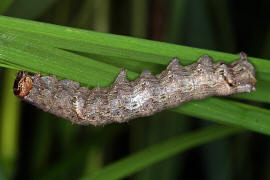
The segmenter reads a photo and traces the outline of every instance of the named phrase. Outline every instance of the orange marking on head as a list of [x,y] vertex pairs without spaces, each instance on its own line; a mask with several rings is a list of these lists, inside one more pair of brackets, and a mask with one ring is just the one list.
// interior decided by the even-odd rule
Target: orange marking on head
[[14,94],[19,97],[22,98],[28,95],[30,91],[31,90],[33,85],[33,81],[31,77],[25,73],[23,72],[21,73],[19,73],[17,77],[17,81],[15,81],[14,88]]

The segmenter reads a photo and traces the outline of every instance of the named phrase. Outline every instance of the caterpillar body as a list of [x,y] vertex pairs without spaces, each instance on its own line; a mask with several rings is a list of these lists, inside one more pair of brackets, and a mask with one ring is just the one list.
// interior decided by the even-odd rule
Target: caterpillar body
[[180,65],[178,58],[173,58],[166,70],[157,75],[153,75],[150,71],[146,70],[142,72],[139,78],[130,82],[126,77],[126,69],[122,70],[113,84],[106,88],[95,88],[91,90],[85,87],[80,87],[80,83],[70,80],[62,80],[58,81],[54,75],[50,76],[43,76],[36,74],[20,71],[18,74],[14,84],[14,94],[26,101],[46,111],[71,121],[72,123],[82,125],[103,125],[115,122],[124,122],[139,117],[149,116],[163,110],[176,107],[188,101],[201,99],[211,96],[223,96],[254,91],[256,82],[255,75],[255,69],[248,61],[245,53],[240,53],[240,59],[230,64],[225,64],[221,62],[213,63],[212,58],[207,55],[201,56],[197,62],[187,66]]

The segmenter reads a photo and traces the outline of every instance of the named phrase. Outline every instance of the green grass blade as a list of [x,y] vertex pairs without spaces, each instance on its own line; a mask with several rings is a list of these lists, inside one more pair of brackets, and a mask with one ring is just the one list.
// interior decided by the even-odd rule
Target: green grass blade
[[[51,5],[57,1],[55,0],[18,0],[14,0],[7,12],[5,13],[6,15],[14,17],[18,17],[27,19],[31,19],[35,18],[39,16],[43,13],[50,8]],[[6,1],[8,0],[4,0]]]
[[3,14],[5,11],[6,13],[6,11],[10,6],[12,4],[13,0],[1,0],[0,5],[0,14]]
[[188,0],[172,0],[168,2],[169,6],[169,11],[168,22],[169,20],[168,27],[168,32],[167,34],[169,42],[182,42],[184,37],[184,33],[185,27],[184,28],[185,22],[185,16],[186,18]]
[[239,132],[239,129],[219,126],[214,126],[212,127],[204,128],[204,129],[191,132],[184,135],[174,137],[162,143],[154,145],[146,149],[139,152],[133,154],[108,166],[97,172],[91,176],[82,178],[84,180],[90,180],[94,179],[97,180],[101,179],[104,180],[108,179],[109,180],[120,179],[132,174],[149,166],[155,163],[177,154],[178,153],[185,151],[198,146],[233,134]]
[[[5,46],[1,47],[2,58],[11,60],[16,63],[20,64],[24,59],[23,65],[28,68],[33,68],[37,71],[40,71],[55,74],[61,77],[66,77],[70,79],[76,80],[87,85],[108,85],[113,81],[112,76],[116,76],[120,69],[113,66],[96,61],[91,59],[58,49],[49,47],[43,44],[33,44],[25,40],[21,36],[20,40],[5,41]],[[270,111],[267,110],[263,111],[251,111],[252,116],[246,116],[246,109],[241,107],[242,111],[233,113],[231,112],[229,107],[233,107],[239,109],[235,104],[237,102],[220,100],[213,98],[203,105],[204,100],[199,103],[199,101],[194,102],[192,106],[186,110],[188,112],[179,111],[179,112],[209,120],[217,119],[217,122],[233,124],[248,128],[248,129],[264,133],[269,134],[270,130],[270,126],[267,120]],[[265,117],[259,122],[253,125],[254,118],[258,115]],[[213,110],[220,113],[219,116],[216,117],[211,114]],[[221,114],[225,114],[226,113],[232,116],[227,117]],[[215,104],[227,104],[220,107]],[[198,106],[203,108],[201,110],[195,109]],[[131,73],[132,76],[137,76],[137,73]],[[245,121],[241,121],[242,117],[244,117]],[[25,59],[20,58],[22,54]],[[255,106],[251,106],[253,108],[257,109]],[[102,78],[102,82],[98,81]],[[197,103],[200,104],[196,106]]]
[[[149,1],[147,0],[131,0],[131,26],[130,30],[132,35],[136,37],[140,37],[143,38],[147,37],[147,22],[149,18],[147,18],[148,14],[148,10],[147,12]],[[138,15],[138,10],[140,13],[139,17]]]
[[0,144],[0,155],[2,167],[8,177],[11,178],[14,174],[18,157],[18,136],[20,109],[20,102],[18,98],[14,97],[13,93],[11,88],[13,84],[13,80],[16,72],[10,70],[6,70],[5,74],[4,83],[1,90],[3,91],[3,96],[1,99],[1,107],[0,117],[1,121],[0,122],[1,126],[0,137],[1,137]]
[[[110,56],[96,56],[92,55],[93,58],[105,62],[105,64],[82,57],[70,52],[68,52],[54,48],[43,43],[39,40],[35,40],[27,38],[27,35],[23,36],[21,34],[11,33],[5,34],[4,32],[0,38],[1,42],[2,42],[1,54],[2,59],[6,59],[6,64],[12,64],[16,63],[14,69],[26,69],[35,72],[41,72],[49,74],[54,74],[60,77],[76,80],[84,84],[94,86],[98,85],[103,86],[108,86],[113,81],[113,77],[115,77],[120,70],[121,66],[139,73],[146,68],[156,73],[160,72],[165,67],[161,66],[155,71],[156,66],[152,66],[152,63],[148,63],[135,61],[129,61],[126,59],[121,60],[121,58],[116,59]],[[269,87],[268,83],[264,83],[264,85],[259,88],[257,92],[253,93],[254,95],[237,96],[238,98],[261,101],[262,102],[269,102],[270,98],[266,98],[269,93],[265,87]],[[135,73],[129,72],[128,76],[133,79],[138,76]],[[258,85],[262,84],[260,80]],[[115,64],[118,68],[114,68]],[[112,66],[106,64],[112,64]]]
[[[0,24],[0,27],[8,21],[19,23],[17,26],[3,27],[0,31],[0,58],[2,64],[14,65],[15,67],[29,70],[35,72],[41,72],[47,74],[55,74],[57,77],[70,79],[81,82],[83,85],[92,86],[108,86],[115,78],[120,70],[120,66],[119,62],[125,62],[125,68],[132,67],[136,70],[136,66],[147,65],[154,68],[153,64],[163,67],[164,62],[168,63],[170,54],[182,52],[183,57],[193,61],[197,58],[191,59],[199,54],[204,54],[207,50],[198,49],[170,44],[120,36],[112,35],[81,30],[58,26],[35,22],[4,17],[0,17],[5,22]],[[179,107],[182,111],[178,112],[198,117],[202,119],[213,120],[217,122],[231,124],[247,128],[254,131],[269,134],[270,130],[270,126],[267,120],[270,111],[268,110],[230,101],[213,98],[206,101],[197,101],[193,103],[189,103],[189,106]],[[257,66],[257,70],[261,75],[262,79],[268,79],[270,82],[270,63],[265,60],[259,60],[251,57],[251,61]],[[260,80],[263,84],[256,93],[256,97],[251,94],[246,95],[251,99],[269,103],[269,98],[263,96],[267,93],[268,82]],[[83,46],[86,48],[81,52],[89,50],[88,57],[79,55],[73,52],[67,51],[59,48],[78,50]],[[238,56],[217,52],[211,52],[216,56],[230,59]],[[21,27],[29,28],[25,24],[32,25],[34,33],[28,33],[17,27]],[[128,77],[133,79],[139,75],[129,70]],[[64,46],[55,47],[54,42],[57,46],[57,42],[62,42]],[[106,57],[108,61],[104,63],[98,60]],[[87,49],[89,44],[92,45],[91,50]],[[145,59],[137,59],[138,56],[143,57],[144,55]],[[35,31],[36,27],[40,27],[39,31]],[[38,39],[35,34],[37,34],[41,37]],[[214,111],[218,116],[211,114]],[[46,37],[52,40],[51,43]],[[239,96],[243,99],[246,97]],[[223,106],[218,105],[220,102]],[[200,110],[195,108],[200,107]],[[77,37],[79,34],[81,38]],[[113,55],[109,54],[111,51]]]
[[250,105],[229,100],[224,99],[212,98],[202,100],[198,101],[193,101],[176,108],[172,110],[187,115],[199,118],[214,121],[223,124],[228,124],[245,128],[258,132],[270,135],[270,120],[269,122],[270,115],[270,111],[265,109]]
[[[178,56],[184,65],[192,62],[200,56],[204,54],[208,54],[216,60],[222,60],[225,62],[229,62],[238,58],[240,56],[231,54],[201,49],[166,43],[128,37],[110,34],[107,34],[95,32],[60,26],[25,20],[1,16],[0,17],[0,27],[3,34],[12,31],[10,30],[18,31],[29,37],[33,39],[39,39],[45,43],[54,47],[93,54],[100,54],[115,57],[115,58],[120,57],[138,61],[149,62],[166,65],[169,63],[171,57]],[[255,65],[258,73],[259,79],[270,80],[270,75],[269,71],[270,67],[270,63],[264,60],[257,58],[253,58],[249,57],[250,61]]]
[[[34,72],[40,72],[50,74],[54,74],[60,77],[71,79],[75,80],[87,85],[98,85],[102,86],[110,84],[113,80],[112,77],[116,77],[120,70],[121,69],[110,65],[95,61],[92,59],[77,55],[73,53],[51,47],[44,44],[38,44],[28,41],[22,37],[18,38],[14,38],[13,40],[9,41],[14,36],[10,36],[0,39],[4,43],[0,44],[0,57],[8,63],[12,63],[16,66],[21,66],[25,68],[30,69]],[[128,73],[133,77],[137,75],[134,73]],[[102,76],[102,82],[97,80]]]

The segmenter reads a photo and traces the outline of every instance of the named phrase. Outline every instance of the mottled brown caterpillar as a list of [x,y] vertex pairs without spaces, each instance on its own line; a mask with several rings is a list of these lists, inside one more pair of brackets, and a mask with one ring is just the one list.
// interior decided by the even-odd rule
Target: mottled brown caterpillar
[[95,88],[91,90],[85,87],[80,87],[79,83],[71,80],[64,80],[58,81],[55,76],[42,76],[39,74],[35,74],[24,72],[19,72],[14,84],[14,94],[26,101],[46,111],[63,118],[68,119],[73,123],[83,125],[103,125],[115,122],[124,122],[139,117],[149,116],[163,110],[179,106],[179,105],[192,100],[196,100],[211,96],[222,96],[250,92],[255,90],[254,84],[256,83],[254,67],[247,61],[247,57],[245,53],[240,53],[240,59],[230,64],[225,64],[221,62],[213,63],[212,58],[207,55],[202,56],[196,63],[186,66],[180,66],[178,58],[173,58],[166,70],[157,75],[153,75],[147,70],[143,71],[139,78],[131,82],[126,79],[126,69],[122,70],[113,84],[107,88]]

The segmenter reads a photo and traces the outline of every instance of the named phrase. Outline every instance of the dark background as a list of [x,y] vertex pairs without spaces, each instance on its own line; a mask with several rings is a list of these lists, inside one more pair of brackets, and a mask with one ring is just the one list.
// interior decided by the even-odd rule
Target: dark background
[[[270,1],[266,0],[249,1],[245,0],[167,0],[40,0],[15,0],[3,14],[9,16],[30,19],[49,23],[136,37],[179,44],[189,46],[232,53],[245,52],[250,56],[265,58],[270,58],[270,25],[269,21],[270,15]],[[0,174],[4,177],[19,179],[75,179],[94,172],[98,169],[128,155],[179,134],[208,125],[209,122],[196,119],[166,111],[150,117],[137,119],[125,124],[114,124],[104,127],[81,127],[73,125],[69,122],[46,113],[26,103],[22,103],[22,111],[20,120],[17,126],[17,136],[18,140],[17,149],[13,160],[0,162]],[[177,155],[143,170],[125,179],[207,179],[212,180],[247,179],[270,179],[270,161],[269,136],[248,132],[244,132],[233,137],[208,144]]]

